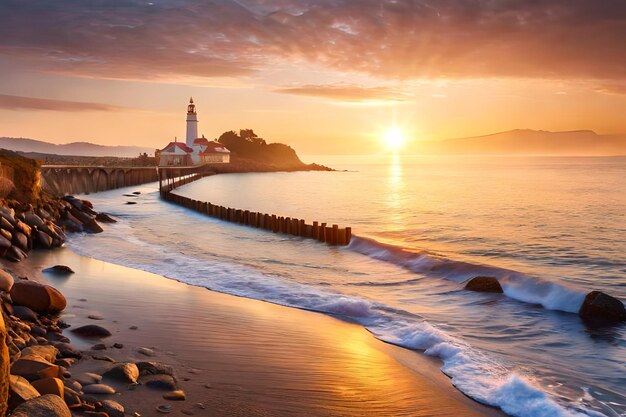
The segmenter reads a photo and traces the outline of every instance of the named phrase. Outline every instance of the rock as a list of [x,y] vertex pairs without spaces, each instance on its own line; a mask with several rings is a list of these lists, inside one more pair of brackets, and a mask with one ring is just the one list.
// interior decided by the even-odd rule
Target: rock
[[0,248],[6,249],[11,247],[12,236],[9,240],[6,236],[2,235],[1,237],[0,235]]
[[21,221],[17,221],[16,224],[16,229],[24,234],[24,235],[29,236],[32,234],[32,228],[25,223]]
[[116,360],[109,356],[103,355],[92,355],[91,358],[95,360],[111,362],[111,363],[115,363],[116,361]]
[[139,191],[135,191],[131,193],[135,195],[139,195],[142,193]]
[[14,315],[22,320],[24,320],[35,324],[38,320],[37,314],[31,309],[25,306],[17,305],[12,306],[13,314]]
[[69,358],[65,358],[63,359],[59,359],[54,362],[57,365],[61,367],[68,368],[72,366],[75,362],[75,359]]
[[124,417],[125,413],[125,410],[123,406],[115,401],[111,400],[105,400],[101,402],[100,409],[104,412],[110,417]]
[[0,218],[0,226],[1,228],[9,231],[13,231],[14,229],[14,225],[10,222],[9,222],[4,216]]
[[11,365],[11,374],[22,376],[31,382],[42,377],[58,377],[60,372],[60,367],[52,364],[40,356],[36,355],[23,355]]
[[96,384],[100,383],[102,380],[102,376],[94,373],[84,372],[86,373],[79,374],[75,376],[74,375],[74,380],[81,384],[83,386],[89,385]]
[[579,311],[580,316],[587,319],[595,319],[614,322],[626,321],[626,310],[623,303],[618,299],[599,291],[591,291],[585,298],[583,303]]
[[96,220],[105,223],[115,223],[118,221],[106,213],[98,213],[96,216]]
[[11,274],[1,269],[0,270],[0,291],[2,291],[9,292],[14,284],[14,280]]
[[176,382],[172,376],[166,375],[152,375],[143,377],[141,381],[146,387],[159,390],[174,391],[178,389]]
[[154,350],[144,347],[140,347],[137,351],[139,353],[145,356],[153,357],[157,355],[156,354],[154,351]]
[[83,227],[81,223],[73,221],[74,220],[68,219],[62,219],[59,223],[66,231],[74,233],[79,233],[84,231]]
[[52,345],[56,347],[59,351],[61,357],[68,358],[74,358],[78,359],[82,358],[82,353],[76,349],[68,343],[64,342],[53,342]]
[[25,216],[24,220],[26,224],[30,226],[32,228],[34,228],[42,230],[47,230],[47,227],[44,222],[37,214],[33,213],[27,213]]
[[70,409],[77,408],[81,406],[82,402],[78,393],[73,389],[66,386],[64,390],[64,400]]
[[112,335],[108,330],[103,327],[93,324],[85,325],[71,330],[73,333],[85,338],[104,338],[108,337]]
[[110,395],[116,394],[116,390],[112,387],[108,385],[102,384],[93,384],[91,385],[83,386],[83,392],[87,394]]
[[130,205],[134,205],[138,203],[133,201],[132,201],[128,201],[124,204]]
[[137,330],[138,328],[138,326],[132,325],[134,326],[130,326],[129,329],[132,330]]
[[88,315],[88,318],[94,320],[104,320],[104,317],[100,315],[96,314],[92,314]]
[[163,405],[158,405],[156,408],[157,411],[163,414],[170,414],[173,409],[173,407],[171,405],[167,404],[161,404]]
[[187,399],[183,390],[175,390],[166,393],[162,396],[164,399],[172,401],[183,401]]
[[140,375],[144,376],[145,375],[166,375],[173,376],[173,369],[171,366],[162,364],[157,362],[137,362],[136,364],[139,370]]
[[42,247],[46,249],[50,249],[53,245],[53,238],[49,235],[41,230],[37,230],[34,234],[36,238],[37,243]]
[[17,246],[12,246],[5,252],[4,257],[14,262],[19,262],[24,259],[27,258],[27,254]]
[[120,363],[115,365],[104,373],[102,377],[106,378],[121,382],[136,384],[139,376],[139,370],[137,366],[133,363]]
[[495,277],[478,276],[473,278],[466,284],[465,289],[471,291],[481,292],[498,293],[503,293],[502,287]]
[[62,275],[67,274],[73,274],[74,272],[69,266],[63,265],[54,265],[54,266],[44,269],[43,272],[46,272],[58,274]]
[[50,363],[55,362],[58,355],[59,351],[56,347],[49,345],[37,345],[35,346],[31,346],[26,348],[22,351],[22,355],[25,356],[32,355],[36,355],[41,357]]
[[[4,229],[0,229],[0,236],[4,237],[9,243],[9,245],[11,240],[12,242],[12,233],[9,231]],[[6,242],[4,247],[9,247],[7,246],[6,246]]]
[[12,288],[10,293],[14,304],[25,306],[38,313],[57,313],[65,309],[67,303],[65,297],[56,289],[48,285],[43,285],[34,281],[22,280],[15,283]]
[[91,219],[88,223],[84,223],[83,226],[86,230],[92,233],[99,233],[103,232],[103,230],[101,226],[97,223],[95,219]]
[[9,408],[13,409],[19,405],[27,401],[40,396],[40,393],[31,385],[29,381],[22,377],[17,375],[10,375],[9,386]]
[[11,417],[72,417],[69,409],[61,397],[55,395],[47,394],[42,396],[32,399],[18,406],[12,414]]
[[99,343],[101,344],[97,344],[91,347],[91,350],[106,350],[107,348],[105,344]]
[[123,344],[119,343],[115,343],[114,342],[113,347],[117,349],[121,349],[125,346]]
[[12,244],[16,246],[20,249],[25,252],[29,252],[29,242],[28,238],[24,233],[17,231],[13,234]]
[[59,397],[64,398],[64,390],[65,388],[63,382],[58,378],[46,378],[38,380],[32,382],[32,385],[41,395],[50,394],[58,395]]

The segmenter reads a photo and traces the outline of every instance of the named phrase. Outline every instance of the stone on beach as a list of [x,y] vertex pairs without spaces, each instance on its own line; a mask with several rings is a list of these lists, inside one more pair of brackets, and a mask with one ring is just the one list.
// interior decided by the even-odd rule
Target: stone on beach
[[55,362],[58,355],[59,351],[56,347],[49,345],[38,345],[32,346],[26,348],[22,351],[22,355],[25,356],[32,355],[36,355],[41,357],[47,361],[51,363]]
[[101,402],[101,410],[106,413],[110,417],[124,417],[125,413],[125,410],[123,406],[117,402],[112,400],[105,400]]
[[471,291],[481,292],[496,293],[503,293],[503,289],[498,281],[495,277],[478,276],[473,278],[465,285],[465,289]]
[[41,394],[33,387],[29,381],[22,377],[17,375],[9,375],[9,407],[12,409],[16,407],[24,402],[40,396]]
[[55,265],[53,266],[45,269],[42,271],[47,272],[61,274],[72,274],[75,272],[69,266],[63,265]]
[[43,285],[37,282],[28,280],[21,280],[13,284],[10,294],[14,304],[26,306],[38,313],[57,313],[65,309],[67,303],[65,297],[55,288],[48,285]]
[[38,321],[37,314],[31,309],[25,306],[17,305],[12,305],[13,315],[17,317],[22,320],[27,321],[32,323],[36,323]]
[[103,212],[96,214],[96,220],[105,223],[115,223],[118,221],[106,213],[101,213]]
[[71,330],[73,333],[85,338],[104,338],[108,337],[112,335],[107,329],[101,326],[92,324],[88,325],[85,325]]
[[140,375],[144,376],[145,375],[168,375],[173,376],[173,369],[171,366],[162,364],[157,362],[137,362],[136,365],[138,367]]
[[49,394],[57,395],[62,398],[64,397],[64,391],[65,387],[61,379],[57,378],[45,378],[38,380],[34,381],[30,384],[42,395]]
[[144,347],[140,347],[137,351],[139,353],[145,356],[151,357],[156,356],[156,353],[152,349]]
[[579,311],[580,316],[587,319],[596,319],[615,322],[626,321],[626,310],[623,303],[618,299],[599,291],[593,291],[588,293]]
[[9,292],[14,284],[14,280],[11,274],[1,269],[0,270],[0,291],[2,291]]
[[95,384],[97,384],[101,382],[103,377],[100,375],[94,373],[86,372],[74,376],[74,380],[81,384],[83,386]]
[[42,377],[42,376],[51,377],[55,377],[59,375],[60,371],[60,367],[49,362],[40,356],[36,355],[24,355],[11,364],[11,372],[12,374],[21,376],[30,381],[33,381]]
[[165,393],[164,393],[162,397],[167,400],[174,401],[182,401],[186,400],[186,396],[183,390],[175,390]]
[[137,366],[133,363],[120,363],[115,365],[104,373],[102,377],[106,378],[121,382],[136,384],[139,376],[139,370]]
[[116,393],[116,390],[112,387],[108,385],[104,384],[93,384],[89,385],[83,386],[83,392],[87,394],[108,395],[112,395]]
[[142,377],[141,381],[146,387],[159,390],[174,391],[178,389],[176,382],[172,376],[166,375],[149,375],[151,376]]
[[56,347],[59,351],[61,357],[68,358],[74,358],[78,359],[82,358],[82,353],[76,349],[68,343],[64,342],[55,342],[51,344]]
[[47,394],[42,396],[32,399],[18,406],[11,415],[13,417],[71,417],[71,412],[61,397],[51,394]]

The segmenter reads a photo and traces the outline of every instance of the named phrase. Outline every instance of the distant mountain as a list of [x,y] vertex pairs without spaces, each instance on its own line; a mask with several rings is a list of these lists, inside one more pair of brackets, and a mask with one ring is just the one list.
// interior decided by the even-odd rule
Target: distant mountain
[[141,153],[153,154],[155,149],[151,148],[132,146],[107,146],[94,144],[86,142],[75,142],[64,144],[54,144],[42,141],[24,138],[20,138],[0,137],[0,148],[8,149],[13,151],[63,155],[87,156],[108,157],[136,157]]
[[599,156],[626,155],[626,135],[601,135],[589,130],[551,132],[547,131],[524,129],[519,129],[489,135],[445,140],[425,143],[421,151],[425,153],[448,154],[497,154],[540,155],[576,155]]

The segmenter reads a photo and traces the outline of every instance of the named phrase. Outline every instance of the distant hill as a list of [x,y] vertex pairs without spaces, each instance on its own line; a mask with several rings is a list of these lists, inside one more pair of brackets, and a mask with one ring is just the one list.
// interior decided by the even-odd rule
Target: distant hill
[[136,157],[141,153],[153,154],[155,149],[151,148],[132,146],[107,146],[94,144],[86,142],[75,142],[64,144],[56,144],[32,139],[20,138],[0,137],[0,147],[8,150],[31,153],[84,156],[107,157]]
[[540,130],[518,129],[482,136],[452,139],[425,143],[420,153],[453,154],[497,154],[540,155],[576,155],[599,156],[626,155],[626,135],[601,135],[589,130],[549,132]]

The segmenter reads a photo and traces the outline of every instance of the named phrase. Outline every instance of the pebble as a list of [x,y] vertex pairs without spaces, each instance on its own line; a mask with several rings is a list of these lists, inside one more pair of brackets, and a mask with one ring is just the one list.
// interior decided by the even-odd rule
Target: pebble
[[115,343],[114,342],[113,347],[117,349],[121,349],[125,346],[123,344],[119,343]]
[[168,404],[164,404],[162,405],[158,405],[156,408],[157,411],[161,413],[166,414],[170,413],[173,409],[173,406],[172,406]]
[[167,400],[174,401],[183,401],[187,398],[183,390],[175,390],[165,393],[164,393],[162,397]]
[[144,347],[142,347],[138,349],[137,352],[146,356],[152,357],[156,355],[154,351],[154,350]]
[[75,376],[74,377],[74,381],[75,380],[79,383],[84,386],[86,385],[90,385],[99,383],[102,379],[102,376],[97,374],[93,373],[86,372],[86,373],[79,374]]
[[100,315],[96,314],[95,314],[88,315],[88,318],[94,320],[104,320],[104,317]]
[[108,385],[104,384],[93,384],[89,385],[83,386],[83,392],[89,394],[94,394],[111,395],[116,393],[116,390],[112,387]]

